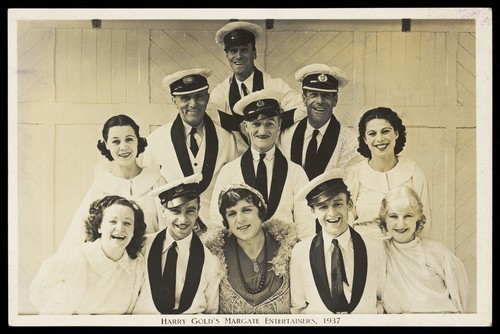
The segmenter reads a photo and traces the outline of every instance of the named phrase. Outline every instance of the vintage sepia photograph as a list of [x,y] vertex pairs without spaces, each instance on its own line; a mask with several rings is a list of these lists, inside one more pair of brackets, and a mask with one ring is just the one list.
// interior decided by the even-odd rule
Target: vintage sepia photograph
[[492,9],[485,8],[221,9],[10,9],[8,13],[8,135],[9,191],[8,198],[9,326],[492,326]]

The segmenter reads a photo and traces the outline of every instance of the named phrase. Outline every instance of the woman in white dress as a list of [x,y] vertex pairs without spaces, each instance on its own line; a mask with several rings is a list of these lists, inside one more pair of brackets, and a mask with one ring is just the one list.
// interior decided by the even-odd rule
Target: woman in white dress
[[456,256],[441,242],[427,238],[418,236],[426,222],[426,218],[423,212],[423,206],[417,193],[411,187],[403,186],[389,191],[381,204],[379,217],[375,220],[379,225],[382,231],[388,234],[390,238],[383,241],[387,252],[387,268],[386,283],[383,295],[384,310],[388,313],[464,313],[468,291],[468,277],[464,266],[460,259]]
[[59,250],[68,249],[84,241],[83,223],[90,205],[94,200],[99,199],[107,195],[118,195],[134,201],[140,206],[144,213],[147,226],[146,233],[153,233],[158,231],[163,224],[163,217],[161,213],[161,205],[156,197],[148,195],[151,190],[166,183],[163,177],[156,170],[148,168],[141,168],[137,163],[136,159],[145,149],[147,145],[147,140],[139,135],[139,127],[130,116],[120,114],[113,116],[106,121],[102,130],[102,140],[98,140],[97,147],[102,155],[106,157],[110,162],[106,168],[97,168],[94,181],[81,203],[68,228]]
[[406,142],[406,129],[397,113],[389,108],[379,107],[366,111],[358,123],[358,139],[359,143],[358,152],[366,158],[358,164],[350,167],[346,182],[350,191],[354,206],[354,220],[352,224],[355,230],[364,235],[378,238],[382,238],[380,230],[372,220],[378,216],[381,200],[390,190],[402,185],[410,186],[416,191],[424,204],[424,212],[427,218],[427,222],[423,231],[423,235],[428,235],[430,230],[431,218],[430,201],[427,181],[424,173],[415,162],[399,155],[402,151]]
[[143,212],[137,204],[119,196],[107,196],[102,199],[96,201],[91,205],[85,224],[87,242],[65,251],[59,252],[47,259],[43,264],[31,284],[31,300],[41,314],[124,314],[131,313],[137,299],[145,274],[143,257],[140,252],[144,239],[145,225]]

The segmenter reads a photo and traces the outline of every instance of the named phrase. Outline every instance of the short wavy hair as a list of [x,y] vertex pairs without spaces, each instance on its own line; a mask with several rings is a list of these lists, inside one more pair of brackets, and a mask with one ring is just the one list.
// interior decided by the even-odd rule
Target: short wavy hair
[[394,131],[398,133],[398,137],[395,144],[394,151],[395,155],[399,154],[403,149],[405,145],[406,141],[406,128],[403,124],[401,119],[396,112],[389,108],[383,107],[379,107],[366,111],[360,119],[358,126],[358,141],[359,145],[357,151],[362,155],[367,158],[371,158],[371,152],[368,146],[365,142],[365,138],[366,126],[368,122],[374,119],[384,119],[389,122],[394,129]]
[[98,139],[97,147],[103,156],[104,156],[110,161],[114,161],[110,151],[107,148],[105,143],[108,139],[109,129],[116,126],[131,126],[133,129],[138,141],[137,156],[145,151],[148,144],[146,138],[140,136],[139,131],[139,127],[133,119],[126,115],[121,114],[110,117],[105,123],[102,130],[102,136],[104,141]]
[[388,206],[390,202],[398,200],[401,201],[406,201],[415,212],[417,213],[418,217],[416,224],[416,228],[415,232],[417,236],[422,230],[426,222],[426,217],[423,211],[423,205],[419,196],[413,188],[406,186],[400,186],[389,191],[385,196],[381,202],[378,218],[375,218],[375,221],[378,225],[382,232],[388,232],[387,226],[386,219],[388,212]]
[[263,221],[265,220],[267,213],[267,207],[265,203],[255,193],[248,189],[244,188],[232,188],[223,194],[220,200],[219,209],[220,214],[223,218],[223,224],[226,228],[230,228],[226,216],[226,211],[227,209],[236,205],[238,201],[243,200],[256,206],[258,209],[259,218]]
[[122,205],[131,208],[134,213],[134,232],[130,242],[129,243],[126,248],[128,255],[133,259],[135,259],[143,246],[146,227],[143,210],[133,201],[127,199],[116,195],[110,195],[94,201],[89,208],[89,214],[85,221],[85,230],[86,238],[85,242],[93,242],[101,237],[101,233],[99,233],[99,229],[101,226],[105,209],[113,205]]

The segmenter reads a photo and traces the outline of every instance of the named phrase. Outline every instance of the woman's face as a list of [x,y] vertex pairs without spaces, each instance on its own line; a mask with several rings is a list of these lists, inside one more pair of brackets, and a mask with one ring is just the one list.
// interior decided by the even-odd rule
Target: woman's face
[[133,236],[134,230],[134,212],[130,207],[119,204],[114,204],[104,209],[102,221],[98,231],[101,235],[101,245],[106,252],[110,254],[112,250],[116,251],[117,249],[124,251],[126,247],[130,242]]
[[366,129],[364,135],[364,140],[368,147],[371,152],[372,158],[381,158],[395,155],[394,150],[398,134],[387,120],[383,119],[372,119],[366,123]]
[[388,231],[396,243],[406,243],[415,239],[415,233],[419,216],[417,212],[413,208],[408,201],[400,199],[391,201],[387,205],[387,213],[385,219]]
[[127,125],[128,126],[116,126],[109,128],[108,134],[108,138],[106,142],[106,147],[110,152],[113,159],[116,163],[123,165],[128,165],[134,163],[137,155],[138,149],[138,139],[132,127]]
[[254,204],[243,199],[240,199],[234,206],[226,208],[225,216],[229,226],[230,231],[234,234],[237,239],[248,240],[257,236],[261,229],[262,221],[259,216],[259,209]]

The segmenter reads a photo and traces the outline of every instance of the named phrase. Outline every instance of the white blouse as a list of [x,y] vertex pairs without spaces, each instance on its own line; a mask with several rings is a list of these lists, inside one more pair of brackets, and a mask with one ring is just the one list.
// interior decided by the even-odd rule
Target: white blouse
[[32,282],[30,293],[31,300],[41,314],[126,314],[131,312],[136,302],[145,275],[144,258],[140,253],[136,259],[131,259],[125,251],[122,257],[117,261],[113,261],[106,256],[101,248],[100,239],[95,241],[82,244],[68,251],[58,252],[45,261]]

